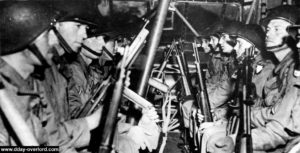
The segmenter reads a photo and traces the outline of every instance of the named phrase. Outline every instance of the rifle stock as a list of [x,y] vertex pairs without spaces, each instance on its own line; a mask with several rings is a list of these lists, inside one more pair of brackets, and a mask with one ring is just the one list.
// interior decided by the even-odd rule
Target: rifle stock
[[109,76],[106,80],[102,82],[100,86],[99,86],[95,92],[85,104],[83,108],[75,115],[75,118],[79,118],[87,116],[93,113],[98,107],[98,106],[103,105],[103,102],[106,96],[106,93],[109,87],[112,83],[112,81],[113,81],[111,76]]
[[148,101],[133,91],[126,87],[125,87],[123,92],[123,96],[127,99],[131,101],[141,107],[145,109],[149,108],[154,107],[152,103]]
[[149,78],[149,80],[148,84],[153,87],[163,92],[163,93],[167,93],[169,90],[169,86],[165,84],[162,83],[155,78]]

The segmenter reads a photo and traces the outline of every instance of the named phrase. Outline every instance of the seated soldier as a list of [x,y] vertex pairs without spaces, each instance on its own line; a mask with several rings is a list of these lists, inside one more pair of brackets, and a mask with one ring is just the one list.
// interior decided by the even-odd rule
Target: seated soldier
[[[293,54],[292,46],[297,45],[294,41],[288,37],[287,27],[291,25],[295,24],[299,10],[293,6],[281,6],[271,10],[266,19],[267,26],[266,43],[267,51],[274,53],[275,56],[279,62],[274,69],[271,65],[271,71],[268,73],[264,73],[265,68],[269,67],[270,63],[267,63],[262,71],[256,75],[263,77],[263,79],[257,80],[252,80],[258,89],[256,92],[257,96],[262,99],[262,103],[256,106],[254,106],[251,112],[251,127],[252,147],[255,152],[266,152],[273,151],[282,152],[284,147],[287,143],[289,141],[294,139],[292,132],[300,133],[298,128],[299,124],[297,117],[299,113],[299,78],[293,75],[295,60]],[[233,152],[234,149],[235,135],[230,135],[225,138],[225,134],[221,135],[214,134],[208,143],[208,147],[211,152]],[[262,91],[262,93],[258,93],[257,91]]]
[[[223,35],[220,40],[219,42],[223,53],[228,59],[232,59],[233,58],[229,58],[234,52],[234,45],[236,45],[236,41],[232,39],[231,39],[230,35],[236,35],[238,30],[242,25],[242,23],[238,22],[229,22],[225,24],[223,25],[225,25],[221,31]],[[184,122],[184,126],[192,131],[191,128],[193,128],[189,125],[194,122],[191,120],[196,118],[195,116],[197,111],[192,102],[185,102],[182,107]],[[214,107],[216,106],[212,104],[212,110],[214,110],[214,114],[213,115],[215,120],[223,119],[227,111],[226,110],[227,107],[222,107],[224,105],[219,105],[218,107]],[[209,89],[207,90],[210,98],[216,89],[216,87],[212,87],[210,84],[208,87]],[[233,61],[231,60],[227,60],[226,62]],[[229,71],[227,67],[225,71]],[[204,118],[200,117],[200,121]],[[234,65],[233,63],[229,63],[231,64],[230,65]],[[216,108],[221,107],[221,109]],[[230,41],[229,42],[229,43],[226,42]],[[227,65],[229,65],[230,64],[226,64]],[[220,85],[215,85],[218,86]]]
[[[284,152],[291,153],[298,153],[300,150],[300,140],[299,133],[296,132],[298,131],[291,131],[289,132],[297,138],[289,142],[287,146],[284,151]],[[300,41],[299,37],[300,33],[300,21],[299,17],[296,23],[297,24],[288,27],[288,31],[290,36],[297,41],[297,47],[298,51],[294,50],[295,52],[299,54],[300,45]],[[294,73],[295,77],[299,77],[300,76],[299,71],[300,73],[299,66],[299,61],[298,61],[298,65],[295,64],[295,69]],[[294,60],[300,60],[299,58],[297,59]],[[300,117],[295,117],[298,118]]]
[[[23,2],[8,3],[7,1],[0,1],[2,9],[0,16],[1,21],[0,25],[1,41],[0,75],[1,81],[4,86],[4,90],[13,102],[13,104],[17,109],[24,119],[40,145],[44,145],[48,143],[48,138],[46,129],[43,127],[40,114],[36,110],[43,105],[39,102],[41,98],[36,87],[30,79],[30,76],[33,72],[35,66],[46,66],[51,64],[51,58],[53,57],[53,53],[49,48],[45,48],[44,45],[48,43],[54,35],[52,30],[50,28],[50,23],[51,19],[55,19],[56,15],[53,10],[48,9],[44,6],[41,6],[35,3]],[[22,145],[20,142],[21,138],[16,137],[13,130],[9,125],[7,121],[10,118],[6,118],[1,112],[0,131],[0,146],[9,146]],[[39,17],[39,21],[35,20]],[[24,26],[29,23],[31,25]],[[22,37],[18,35],[22,33]],[[36,13],[32,14],[34,10]]]
[[[11,97],[15,97],[16,106],[32,130],[40,145],[60,146],[60,152],[76,152],[75,148],[89,143],[83,140],[83,135],[88,136],[90,131],[90,127],[98,123],[91,120],[97,120],[97,116],[93,116],[70,122],[58,120],[57,116],[51,104],[45,101],[46,96],[44,91],[40,87],[36,79],[29,78],[29,75],[33,73],[34,66],[39,66],[46,67],[53,64],[52,59],[54,52],[53,48],[57,41],[53,26],[59,18],[59,12],[42,4],[37,2],[19,1],[14,2],[2,1],[0,6],[4,9],[1,12],[1,21],[6,21],[1,23],[1,50],[3,62],[2,81],[9,80],[5,85],[10,91]],[[2,145],[18,145],[18,139],[11,133],[11,129],[1,124],[1,141]],[[21,33],[24,37],[14,37]],[[6,64],[6,62],[11,64]]]
[[[244,59],[245,51],[255,45],[255,55],[262,50],[264,50],[264,46],[263,42],[264,38],[264,33],[262,29],[257,25],[241,25],[232,30],[232,34],[228,33],[223,33],[220,42],[222,49],[226,52],[230,52],[230,50],[234,51],[238,62],[240,62]],[[223,84],[214,91],[214,92],[209,95],[211,105],[214,112],[215,117],[218,118],[219,122],[215,122],[213,128],[206,128],[213,125],[210,123],[203,123],[200,128],[200,130],[204,130],[203,142],[204,149],[205,148],[207,141],[211,136],[209,135],[212,134],[217,133],[221,135],[225,132],[227,124],[226,119],[227,121],[226,113],[227,115],[227,110],[215,109],[225,104],[226,102],[231,96],[233,94],[236,77],[234,74],[231,79],[222,83]],[[260,56],[255,56],[255,62],[258,62],[260,60]],[[200,120],[204,117],[198,113],[198,117]],[[233,43],[227,43],[231,41]],[[201,151],[206,151],[205,149]],[[208,150],[211,148],[207,148]],[[252,66],[255,67],[255,65]]]
[[[114,45],[109,45],[115,40],[110,40],[105,43],[102,34],[97,34],[85,39],[83,43],[85,47],[81,48],[81,50],[77,56],[77,59],[68,65],[69,70],[73,73],[69,79],[68,85],[69,107],[72,111],[73,118],[77,117],[78,112],[82,112],[81,111],[92,95],[93,91],[90,90],[94,88],[93,86],[98,83],[99,79],[98,75],[90,69],[90,65],[93,60],[98,60],[102,54],[108,54],[113,55],[114,51]],[[128,124],[120,122],[118,124],[118,131],[117,136],[118,142],[116,142],[116,149],[120,152],[138,152],[139,148],[145,149],[146,147],[150,150],[154,149],[151,144],[158,142],[146,142],[148,141],[147,137],[151,137],[151,135],[158,138],[158,129],[154,129],[156,128],[155,122],[151,123],[148,118],[156,120],[158,116],[155,110],[151,109],[152,110],[144,110],[144,115],[138,126],[132,126]],[[108,53],[103,53],[103,47],[109,51]],[[135,149],[130,149],[129,145],[130,146]],[[129,83],[127,79],[127,87]],[[103,109],[101,105],[99,109]],[[147,132],[148,136],[145,135]]]

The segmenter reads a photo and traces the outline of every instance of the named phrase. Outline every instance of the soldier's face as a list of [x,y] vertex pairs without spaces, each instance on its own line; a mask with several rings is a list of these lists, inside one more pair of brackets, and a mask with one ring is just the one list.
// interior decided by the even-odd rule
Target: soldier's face
[[286,29],[287,27],[291,25],[289,22],[279,19],[273,19],[275,20],[271,20],[268,25],[266,30],[266,47],[271,48],[269,47],[274,47],[279,46],[285,43],[284,40],[289,35]]
[[202,48],[203,48],[205,53],[209,53],[211,50],[209,46],[209,40],[207,39],[202,39]]
[[[96,52],[100,54],[102,54],[103,47],[105,44],[103,37],[104,36],[100,36],[96,37],[92,37],[84,40],[83,44],[91,49]],[[91,59],[98,59],[99,57],[100,56],[95,55],[83,48],[82,49],[82,53],[86,56]]]
[[80,47],[82,46],[83,40],[87,38],[86,30],[87,26],[77,22],[70,22],[72,21],[68,22],[62,22],[58,24],[57,29],[68,44],[71,48],[73,51],[78,52]]
[[210,40],[209,44],[212,46],[215,51],[219,51],[217,49],[218,42],[219,44],[219,39],[218,38],[214,36],[210,36]]
[[228,34],[222,34],[221,39],[220,37],[220,42],[219,42],[223,52],[226,53],[231,53],[232,52],[234,48],[229,44],[228,45],[228,41],[230,41],[230,38]]

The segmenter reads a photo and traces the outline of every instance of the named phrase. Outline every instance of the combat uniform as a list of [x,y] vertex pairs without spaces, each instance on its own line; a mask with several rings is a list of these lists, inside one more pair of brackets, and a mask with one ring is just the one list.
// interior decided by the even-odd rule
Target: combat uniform
[[286,145],[287,142],[293,138],[283,129],[287,128],[292,131],[300,132],[299,126],[300,124],[299,120],[300,108],[300,92],[299,88],[300,78],[294,77],[293,73],[294,71],[294,65],[293,52],[291,51],[281,62],[274,70],[274,73],[271,73],[263,89],[264,93],[265,93],[264,102],[261,107],[257,107],[253,109],[251,116],[251,120],[254,127],[252,131],[253,147],[254,150],[265,150],[274,149],[280,147],[280,145]]
[[[20,113],[27,124],[32,131],[34,135],[37,139],[39,144],[47,144],[47,135],[46,131],[42,127],[40,120],[40,114],[39,107],[44,106],[41,103],[39,93],[36,86],[32,81],[24,80],[16,70],[15,70],[3,60],[0,57],[0,77],[1,81],[4,86],[4,90],[12,101],[14,105]],[[18,140],[11,129],[8,125],[7,119],[6,119],[1,112],[0,127],[0,145],[3,146],[19,145]]]
[[[103,78],[88,66],[83,59],[83,55],[77,54],[77,60],[68,65],[69,72],[71,73],[68,83],[68,88],[69,106],[72,118],[76,117],[75,115],[82,109],[84,105],[87,101],[92,95],[93,91],[99,84]],[[120,121],[117,126],[114,141],[115,149],[121,153],[138,153],[139,146],[136,145],[126,134],[130,129],[133,126],[124,122],[126,121]],[[101,107],[98,109],[102,109],[102,105]]]
[[44,116],[42,121],[45,128],[49,134],[48,143],[54,146],[60,146],[60,152],[77,152],[75,148],[80,148],[88,145],[90,138],[90,131],[87,124],[86,120],[83,118],[70,120],[68,113],[67,104],[67,86],[65,78],[59,73],[55,64],[46,70],[46,76],[45,80],[39,81],[39,91],[43,96],[42,101],[47,104],[45,108],[43,108],[43,114]]
[[[257,151],[263,151],[270,150],[282,152],[283,148],[286,143],[294,138],[286,132],[285,128],[289,129],[290,131],[299,132],[299,124],[298,120],[299,114],[299,108],[300,96],[299,87],[300,79],[293,76],[294,68],[293,56],[291,51],[276,68],[271,72],[274,66],[267,64],[264,69],[261,73],[253,78],[253,82],[255,83],[257,89],[256,90],[258,98],[264,99],[258,105],[254,106],[251,115],[251,126],[254,128],[251,130],[252,134],[253,149]],[[214,144],[207,144],[211,146]]]
[[98,74],[87,65],[80,54],[79,53],[76,60],[70,64],[68,66],[70,73],[70,77],[68,81],[68,92],[69,104],[70,114],[72,118],[76,117],[75,115],[82,109],[84,105],[89,99],[92,95],[94,91],[99,85],[102,81],[101,77],[98,76],[101,74]]

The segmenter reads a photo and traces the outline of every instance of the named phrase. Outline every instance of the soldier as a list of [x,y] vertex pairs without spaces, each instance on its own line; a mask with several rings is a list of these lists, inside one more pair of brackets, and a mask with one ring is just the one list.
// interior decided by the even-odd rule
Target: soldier
[[[299,17],[296,23],[297,24],[288,27],[288,31],[291,37],[297,41],[297,49],[296,54],[297,52],[299,56],[300,42],[299,36],[300,34],[300,20]],[[295,131],[291,131],[296,138],[297,139],[295,139],[288,143],[287,147],[286,147],[284,152],[292,153],[296,153],[300,151],[300,140],[299,133],[298,133]],[[296,63],[295,65],[295,69],[294,73],[295,77],[299,77],[299,73],[300,71],[299,66],[299,61],[300,59],[298,57],[298,66]],[[294,62],[297,63],[297,61]]]
[[[285,145],[294,138],[291,130],[299,134],[299,123],[297,117],[299,113],[299,78],[293,75],[295,62],[294,55],[293,46],[295,47],[296,43],[288,37],[287,27],[295,24],[299,12],[298,8],[291,6],[280,6],[270,11],[265,21],[267,24],[266,43],[267,51],[272,52],[279,62],[273,70],[264,76],[268,77],[255,82],[256,87],[263,85],[261,88],[263,101],[259,106],[254,107],[251,113],[251,124],[253,128],[251,131],[252,134],[253,150],[258,151],[265,151],[274,150],[280,152],[282,152]],[[215,138],[215,143],[210,144],[215,151],[219,150],[214,146],[223,146],[221,148],[227,152],[233,152],[235,136],[226,136],[228,137]],[[264,67],[268,67],[268,63],[267,65]]]
[[99,58],[102,54],[102,48],[105,44],[104,40],[102,36],[99,36],[95,37],[91,37],[84,40],[83,44],[88,47],[81,48],[81,50],[76,59],[71,63],[68,66],[72,74],[68,82],[68,92],[69,106],[71,118],[75,118],[78,113],[89,99],[92,95],[93,91],[100,82],[101,81],[96,71],[93,71],[96,69],[91,69],[90,64],[91,64],[93,60],[98,60]]
[[[203,138],[204,146],[206,146],[207,141],[209,141],[207,145],[207,151],[212,151],[213,153],[215,148],[211,147],[210,143],[214,140],[213,138],[217,136],[224,136],[226,132],[227,119],[226,115],[228,110],[224,109],[216,109],[226,103],[226,102],[231,96],[234,90],[234,81],[237,76],[233,75],[234,78],[232,78],[222,83],[221,86],[216,89],[213,93],[209,95],[212,108],[214,112],[215,117],[219,119],[219,121],[212,124],[210,123],[203,123],[200,128],[201,130],[204,129],[204,134]],[[261,27],[257,25],[240,25],[235,27],[231,32],[234,35],[223,34],[221,39],[220,44],[223,50],[229,53],[231,49],[236,51],[235,56],[236,54],[237,61],[241,61],[244,58],[245,50],[254,46],[256,51],[255,54],[256,55],[261,51],[265,50],[264,47],[264,33]],[[255,63],[261,60],[260,55],[255,56]],[[202,119],[202,115],[198,114],[198,118]],[[233,43],[227,43],[231,41]],[[236,45],[230,45],[234,43]],[[265,72],[270,72],[269,70]],[[201,151],[206,151],[205,149]],[[210,126],[214,125],[213,127]],[[255,65],[252,66],[255,67]],[[210,127],[212,128],[206,128]]]
[[[59,101],[53,102],[44,88],[44,84],[41,85],[40,81],[30,79],[28,77],[33,71],[35,66],[39,66],[46,67],[53,64],[51,59],[54,54],[53,46],[58,43],[57,30],[55,26],[60,16],[54,9],[45,7],[45,4],[37,2],[20,1],[14,2],[3,1],[1,7],[3,7],[1,14],[1,23],[1,50],[3,54],[3,80],[10,78],[15,77],[15,83],[12,82],[12,85],[6,84],[7,86],[13,88],[11,97],[15,97],[18,101],[17,107],[21,113],[30,124],[33,129],[38,140],[43,145],[60,146],[60,152],[76,152],[75,148],[88,145],[90,130],[96,128],[99,122],[100,114],[96,113],[85,118],[67,121],[64,116],[58,113],[58,109]],[[3,141],[4,145],[17,144],[13,142],[9,143],[11,139],[9,128],[1,128]],[[16,37],[21,33],[23,37]],[[9,72],[12,75],[5,77]],[[25,81],[25,79],[29,79],[29,83]],[[19,72],[19,74],[14,71],[14,69]],[[24,103],[18,103],[24,100]],[[10,63],[11,67],[6,62]]]
[[[90,37],[84,40],[84,46],[81,50],[77,57],[77,60],[74,61],[68,66],[71,70],[73,72],[68,84],[69,98],[69,102],[70,108],[74,108],[78,110],[82,108],[82,107],[92,95],[91,88],[92,90],[94,85],[99,83],[99,77],[94,77],[98,75],[90,69],[90,63],[94,60],[99,60],[100,55],[106,56],[102,59],[110,60],[114,60],[115,50],[114,43],[115,39],[108,39],[106,38],[109,33],[99,34],[96,33]],[[158,119],[157,112],[153,109],[148,110],[144,110],[142,118],[140,121],[138,126],[132,126],[124,122],[118,122],[118,126],[116,136],[116,149],[120,152],[128,153],[133,152],[138,152],[139,148],[145,149],[147,147],[149,150],[156,149],[152,147],[158,142],[148,142],[154,138],[158,136],[158,129],[157,129],[154,121]],[[125,85],[129,86],[129,81],[127,78]],[[110,33],[110,38],[116,38]],[[79,94],[81,101],[76,98]],[[108,49],[104,53],[103,49]],[[104,41],[104,37],[106,40],[106,42]],[[76,114],[76,111],[73,112]],[[78,104],[79,106],[75,105]]]
[[[40,99],[37,88],[28,80],[33,72],[36,65],[42,66],[43,64],[50,65],[53,54],[51,50],[42,48],[44,44],[48,42],[53,35],[53,31],[50,30],[51,19],[55,19],[56,14],[48,9],[43,10],[44,7],[40,7],[36,4],[18,3],[12,5],[2,1],[1,4],[0,22],[1,38],[1,56],[0,60],[1,66],[0,70],[1,76],[1,81],[4,85],[4,89],[12,100],[15,106],[24,118],[25,120],[37,139],[39,144],[47,144],[47,134],[39,119],[39,114],[35,113],[34,109],[40,106]],[[1,146],[15,145],[19,145],[18,140],[14,135],[12,130],[8,126],[6,119],[1,115],[1,123],[0,142]],[[31,14],[33,10],[40,13],[43,11],[43,14]],[[26,25],[23,21],[27,21],[31,25]],[[40,18],[39,22],[35,21],[34,18]],[[22,36],[18,35],[22,34]]]
[[[74,152],[76,147],[83,146],[85,142],[81,139],[84,134],[88,135],[91,127],[95,124],[97,124],[97,116],[90,117],[70,122],[56,122],[56,117],[51,105],[44,100],[44,96],[40,87],[35,79],[32,79],[28,76],[33,73],[34,66],[41,66],[45,67],[53,64],[51,59],[54,54],[53,46],[57,43],[57,38],[53,29],[53,26],[59,18],[60,14],[53,9],[48,8],[41,3],[36,2],[20,1],[15,2],[2,1],[1,4],[2,9],[0,17],[1,17],[1,30],[1,66],[1,71],[2,81],[9,92],[11,97],[17,102],[15,105],[28,123],[37,139],[40,144],[43,145],[60,146],[60,151]],[[1,141],[2,145],[17,145],[17,138],[13,137],[9,128],[1,124]],[[76,131],[73,125],[77,123]],[[19,33],[23,35],[18,37]]]

